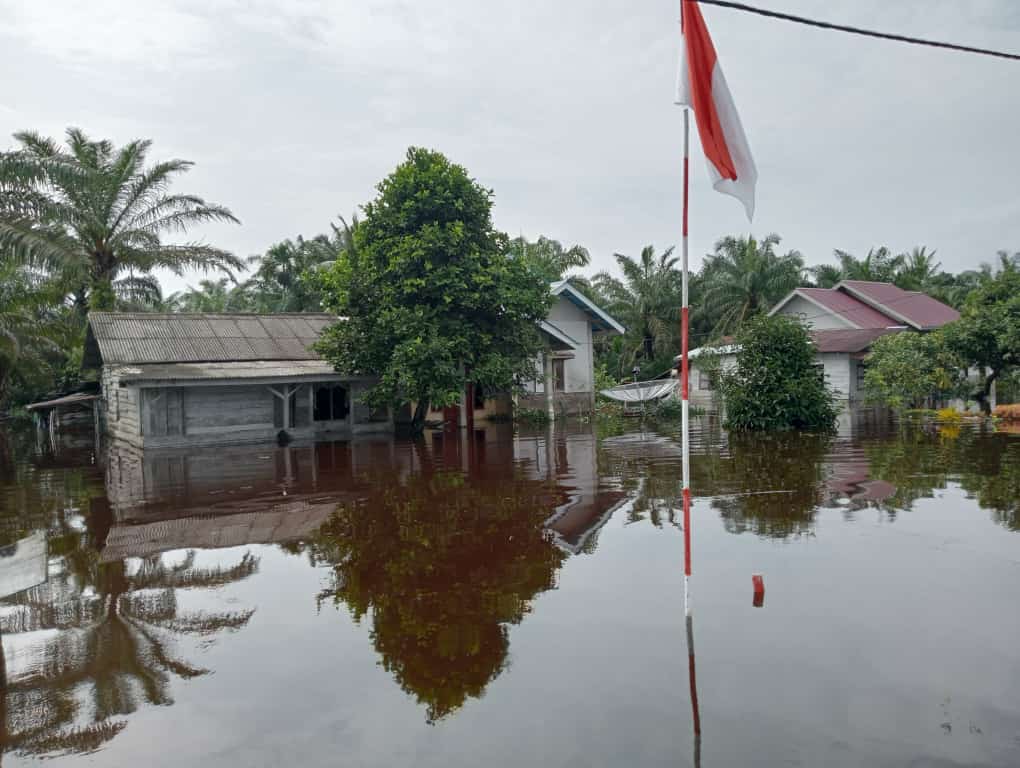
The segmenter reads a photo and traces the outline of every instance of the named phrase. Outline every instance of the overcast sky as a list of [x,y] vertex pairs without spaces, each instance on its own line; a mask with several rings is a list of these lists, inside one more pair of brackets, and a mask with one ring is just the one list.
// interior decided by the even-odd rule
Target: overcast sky
[[[334,215],[353,213],[413,144],[439,149],[495,192],[494,221],[509,234],[545,235],[590,248],[595,269],[612,267],[612,253],[637,254],[643,245],[670,246],[680,239],[681,110],[672,105],[677,57],[679,0],[331,0],[127,1],[0,0],[0,136],[28,128],[58,137],[69,124],[119,143],[140,136],[154,139],[153,158],[182,157],[198,163],[178,188],[230,206],[243,225],[208,227],[196,235],[244,257],[284,238],[323,232]],[[827,261],[834,247],[860,253],[883,243],[898,251],[925,243],[952,271],[976,266],[1000,249],[1020,250],[1020,63],[847,36],[707,6],[703,9],[759,168],[757,217],[750,227],[738,201],[711,191],[697,142],[692,174],[691,251],[694,267],[722,234],[777,232],[812,263]],[[1020,2],[1013,0],[753,0],[764,7],[890,31],[1008,50],[1020,50]],[[184,281],[170,277],[165,287],[180,290]]]

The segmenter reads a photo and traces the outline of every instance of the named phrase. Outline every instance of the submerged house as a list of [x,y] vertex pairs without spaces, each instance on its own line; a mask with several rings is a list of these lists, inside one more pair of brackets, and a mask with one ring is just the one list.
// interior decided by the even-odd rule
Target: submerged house
[[[814,288],[796,288],[771,310],[769,315],[786,315],[801,318],[810,329],[817,351],[817,363],[823,370],[828,385],[840,400],[852,404],[863,400],[865,360],[875,340],[885,335],[906,332],[929,332],[959,319],[959,312],[922,292],[907,291],[888,283],[846,280],[830,289]],[[697,359],[710,353],[719,358],[721,367],[734,366],[738,348],[731,343],[692,350],[691,401],[708,405],[714,394],[715,385],[711,372],[698,366]]]
[[[525,390],[516,403],[519,408],[544,411],[551,417],[593,412],[595,405],[594,344],[595,338],[624,334],[625,328],[566,279],[551,284],[550,288],[555,300],[545,320],[539,322],[539,329],[545,342],[545,349],[535,362],[541,378],[525,384]],[[469,384],[458,405],[430,412],[430,419],[442,420],[451,425],[470,428],[477,421],[495,416],[499,417],[510,416],[513,406],[509,393],[487,393]]]
[[336,320],[329,314],[204,314],[92,312],[89,316],[82,368],[99,371],[101,387],[100,420],[109,436],[141,448],[190,446],[206,444],[268,441],[283,431],[295,439],[393,430],[389,411],[376,411],[361,403],[359,395],[373,381],[367,377],[342,376],[309,348],[324,328]]
[[527,386],[526,393],[519,402],[522,407],[546,410],[550,415],[571,414],[593,411],[595,403],[594,342],[596,338],[624,334],[625,328],[566,279],[551,284],[551,292],[557,299],[540,327],[549,347],[539,362],[543,377]]

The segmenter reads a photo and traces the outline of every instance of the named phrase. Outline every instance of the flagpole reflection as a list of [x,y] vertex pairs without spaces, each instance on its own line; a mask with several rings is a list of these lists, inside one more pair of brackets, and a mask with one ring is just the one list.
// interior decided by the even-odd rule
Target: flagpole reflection
[[686,634],[688,654],[688,665],[689,687],[693,727],[693,764],[695,768],[701,768],[701,727],[697,688],[696,675],[695,649],[693,635],[693,619],[689,612],[686,616]]

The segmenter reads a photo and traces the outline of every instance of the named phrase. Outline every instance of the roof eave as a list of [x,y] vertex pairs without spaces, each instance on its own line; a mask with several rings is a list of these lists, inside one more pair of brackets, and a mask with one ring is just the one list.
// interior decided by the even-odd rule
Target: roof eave
[[601,333],[611,335],[622,335],[626,333],[626,328],[588,298],[571,284],[567,278],[551,285],[551,291],[553,295],[560,296],[565,292],[569,293],[576,305],[580,304],[583,309],[600,320],[603,327],[593,328],[593,333]]

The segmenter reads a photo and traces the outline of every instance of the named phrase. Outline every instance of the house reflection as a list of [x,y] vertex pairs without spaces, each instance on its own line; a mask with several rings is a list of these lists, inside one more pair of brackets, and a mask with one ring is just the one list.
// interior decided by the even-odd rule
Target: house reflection
[[[91,479],[56,488],[51,483],[7,477],[6,487],[22,492],[20,507],[32,510],[30,526],[44,530],[51,554],[46,583],[4,599],[0,629],[7,638],[19,634],[17,655],[7,664],[3,749],[27,755],[95,750],[125,727],[127,716],[145,704],[171,704],[173,680],[201,676],[209,671],[188,659],[189,635],[209,640],[248,625],[255,608],[194,612],[182,607],[179,591],[209,589],[247,579],[259,571],[259,545],[276,545],[326,566],[332,577],[318,599],[345,607],[357,619],[371,621],[371,641],[399,685],[423,705],[429,721],[440,720],[483,691],[507,665],[510,626],[523,620],[537,595],[555,587],[557,571],[569,553],[591,552],[598,532],[627,494],[599,487],[597,451],[592,435],[546,431],[516,437],[506,425],[463,433],[433,433],[417,444],[385,438],[280,447],[257,445],[203,449],[141,450],[114,442],[103,457],[37,453],[31,470],[66,479],[83,474]],[[250,552],[224,557],[201,552],[234,547],[250,548]],[[45,499],[31,496],[48,487],[52,491]]]

